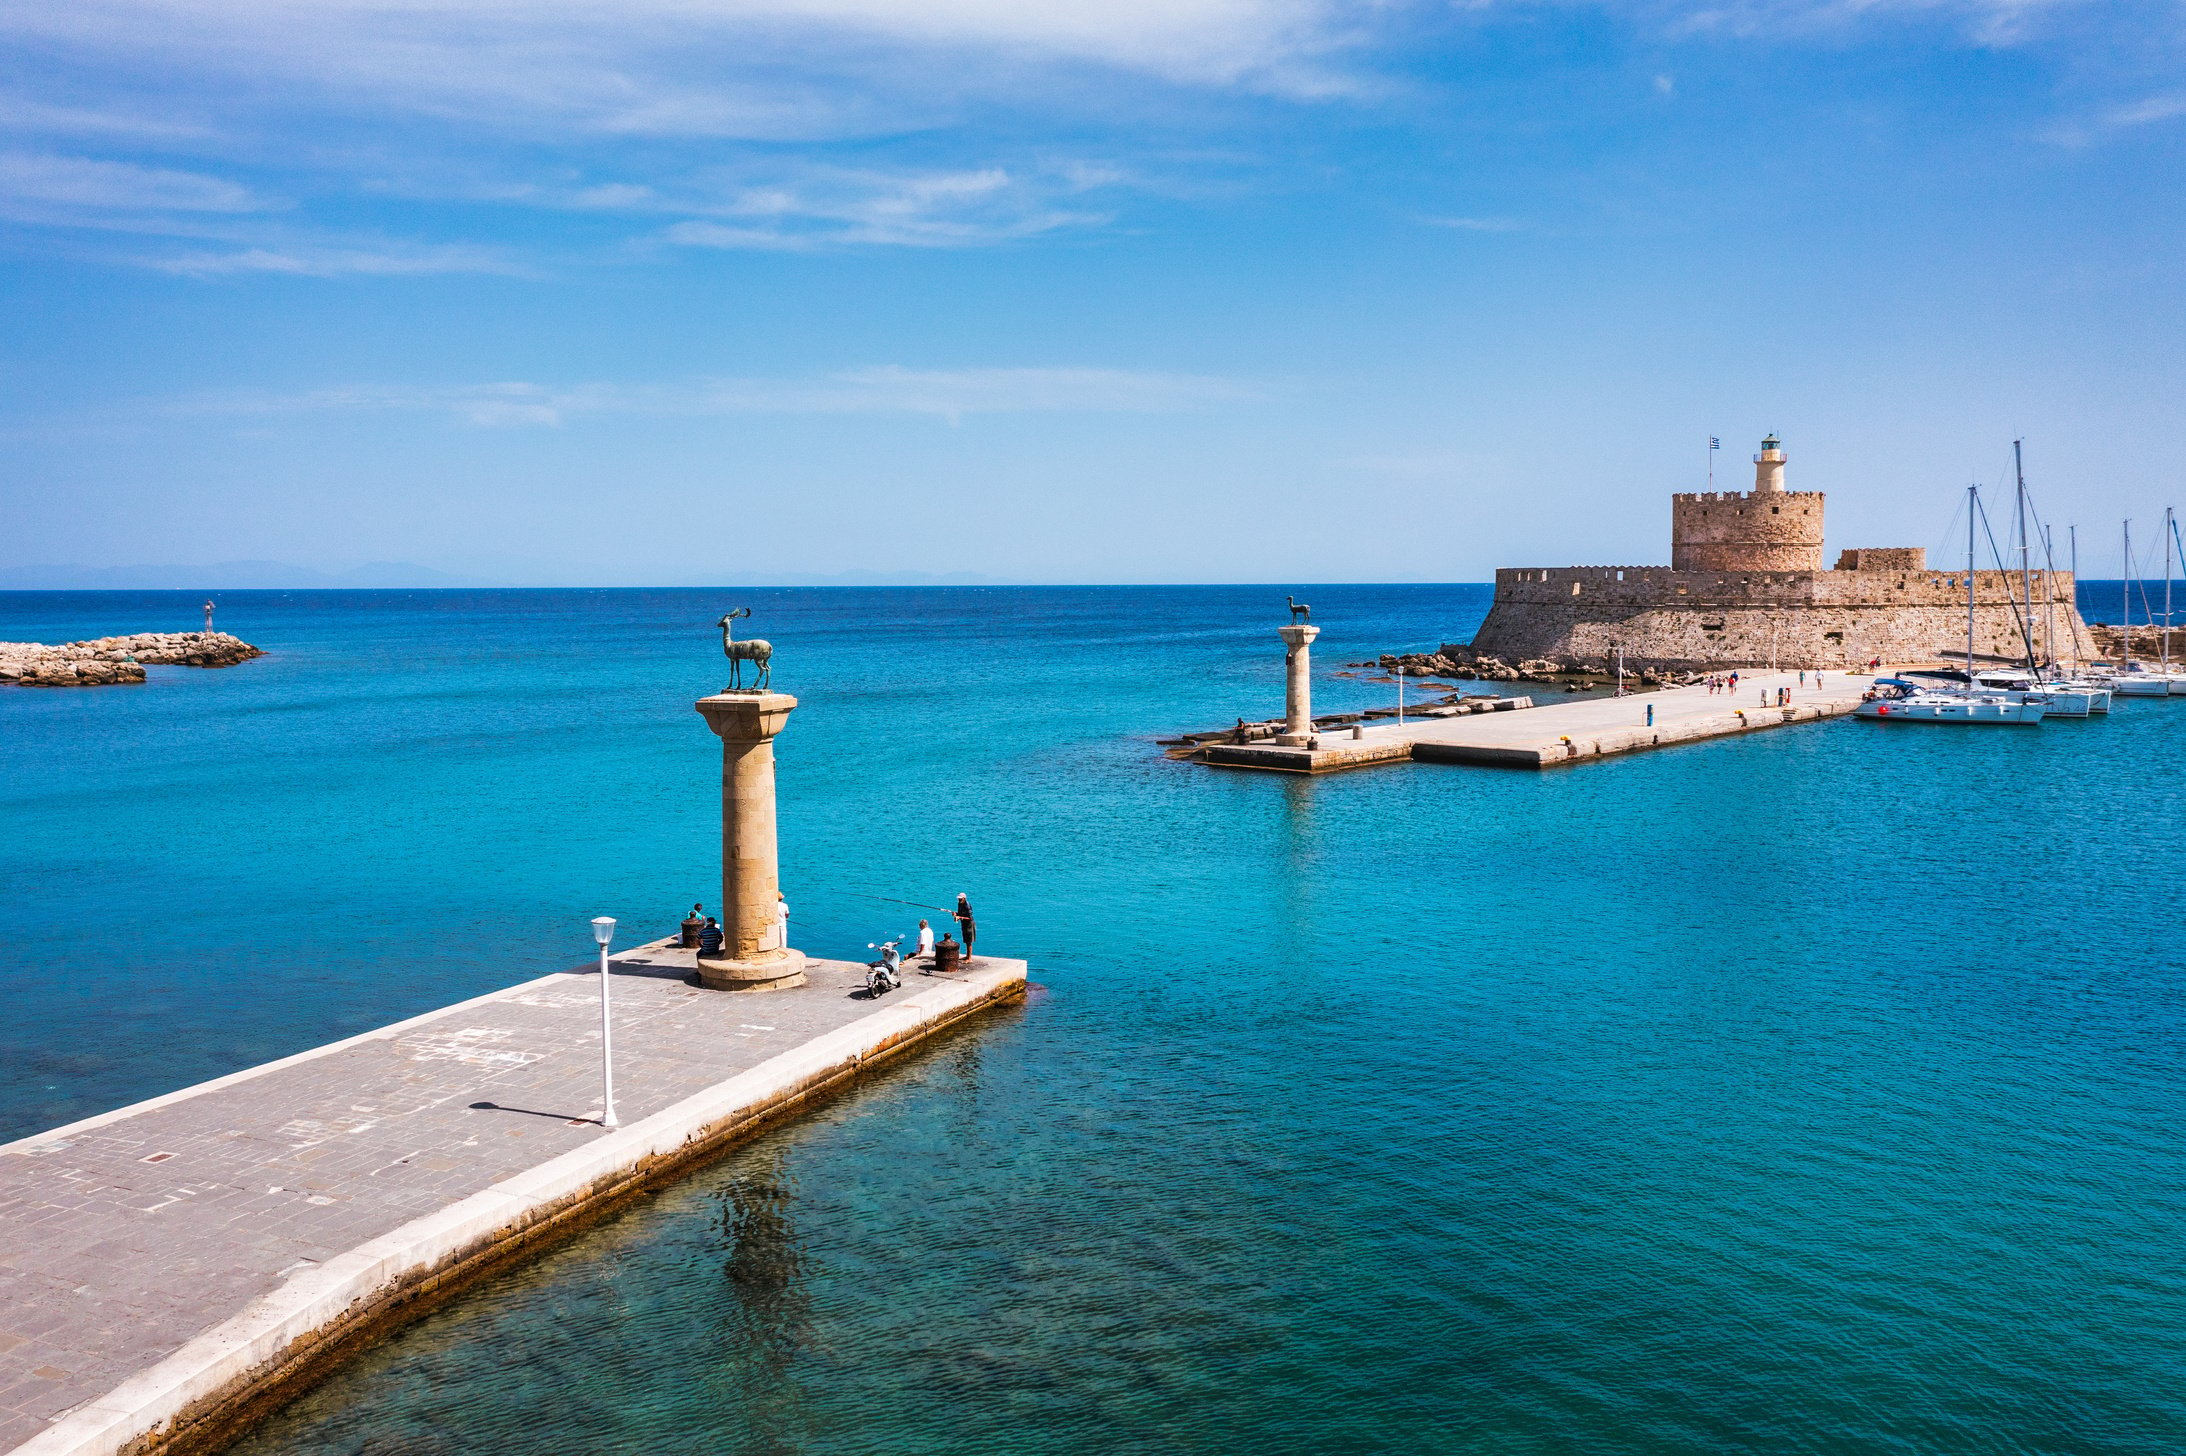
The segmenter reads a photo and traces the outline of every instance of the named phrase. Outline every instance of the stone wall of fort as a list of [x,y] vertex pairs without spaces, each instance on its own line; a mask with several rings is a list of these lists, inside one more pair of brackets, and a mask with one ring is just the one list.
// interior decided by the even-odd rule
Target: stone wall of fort
[[[1493,605],[1469,652],[1513,664],[1527,660],[1604,661],[1621,646],[1628,667],[1681,671],[1764,666],[1844,668],[1879,658],[1885,662],[1923,661],[1965,651],[1966,574],[1928,570],[1699,571],[1633,566],[1499,570]],[[2065,659],[2092,655],[2093,642],[2074,605],[2072,575],[2035,573],[2033,628],[2037,654]],[[2024,658],[2018,573],[1985,571],[1975,574],[1976,653],[2002,659]],[[2057,638],[2053,651],[2045,639],[2052,614]]]
[[1672,570],[1700,572],[1724,571],[1819,572],[1823,566],[1824,492],[1753,491],[1673,494]]

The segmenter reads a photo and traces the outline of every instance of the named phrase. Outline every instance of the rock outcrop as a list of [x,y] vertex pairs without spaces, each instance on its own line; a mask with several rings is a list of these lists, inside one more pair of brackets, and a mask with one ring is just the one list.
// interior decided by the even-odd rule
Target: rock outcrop
[[[1494,681],[1540,680],[1554,677],[1613,678],[1616,668],[1614,658],[1565,656],[1526,658],[1514,664],[1462,644],[1445,644],[1437,653],[1382,654],[1375,665],[1396,675]],[[1627,661],[1625,677],[1650,685],[1698,681],[1700,674],[1641,667]]]
[[263,655],[261,650],[230,634],[220,632],[138,633],[63,644],[0,642],[0,682],[28,686],[92,686],[145,681],[144,665],[229,666]]

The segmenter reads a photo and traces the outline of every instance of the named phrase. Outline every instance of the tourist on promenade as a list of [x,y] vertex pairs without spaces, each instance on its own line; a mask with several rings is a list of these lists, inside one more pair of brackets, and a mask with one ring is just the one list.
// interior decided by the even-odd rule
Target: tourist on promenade
[[930,957],[934,954],[935,938],[928,921],[922,917],[918,922],[914,957]]
[[776,943],[779,948],[787,948],[789,940],[789,908],[784,895],[778,891],[776,912],[777,932],[777,939]]
[[723,933],[721,928],[713,917],[707,916],[699,931],[699,953],[703,956],[717,956],[723,944]]
[[952,913],[960,928],[964,950],[964,959],[968,965],[973,953],[973,944],[976,932],[973,911],[965,894],[959,893],[956,908]]

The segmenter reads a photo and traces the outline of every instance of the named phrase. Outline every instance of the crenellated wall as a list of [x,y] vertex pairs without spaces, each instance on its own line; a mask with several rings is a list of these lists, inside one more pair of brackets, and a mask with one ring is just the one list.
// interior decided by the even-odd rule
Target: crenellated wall
[[[1471,646],[1474,652],[1513,664],[1527,660],[1607,659],[1621,646],[1628,666],[1690,670],[1766,666],[1842,668],[1878,658],[1888,663],[1929,660],[1965,650],[1966,580],[1964,573],[1921,570],[1696,571],[1647,566],[1498,570],[1493,607]],[[2075,606],[2070,573],[2035,573],[2033,627],[2037,655],[2066,659],[2088,656],[2093,644]],[[2014,660],[2026,655],[2016,600],[2019,574],[1986,570],[1975,574],[1975,652]],[[2057,640],[2053,650],[2046,641],[2052,616]]]
[[1821,571],[1823,566],[1824,492],[1753,491],[1673,494],[1672,569],[1683,571]]

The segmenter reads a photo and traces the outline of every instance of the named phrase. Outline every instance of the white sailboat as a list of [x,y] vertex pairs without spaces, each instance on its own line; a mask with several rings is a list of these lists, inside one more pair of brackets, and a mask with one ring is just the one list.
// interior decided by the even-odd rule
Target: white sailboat
[[[2128,519],[2123,526],[2124,571],[2120,659],[2108,676],[2107,684],[2117,696],[2143,698],[2186,695],[2186,674],[2171,672],[2168,661],[2168,629],[2160,631],[2164,660],[2161,670],[2152,670],[2131,658],[2131,593],[2136,581]],[[2170,612],[2171,544],[2169,538],[2174,528],[2174,513],[2167,507],[2165,553],[2166,585],[2166,620]]]
[[1901,678],[1878,679],[1855,711],[1855,716],[1885,722],[2039,725],[2049,712],[2041,693],[1984,689],[1975,665],[1976,583],[1975,533],[1979,507],[1977,486],[1969,486],[1968,507],[1967,596],[1967,631],[1964,687],[1928,686]]

